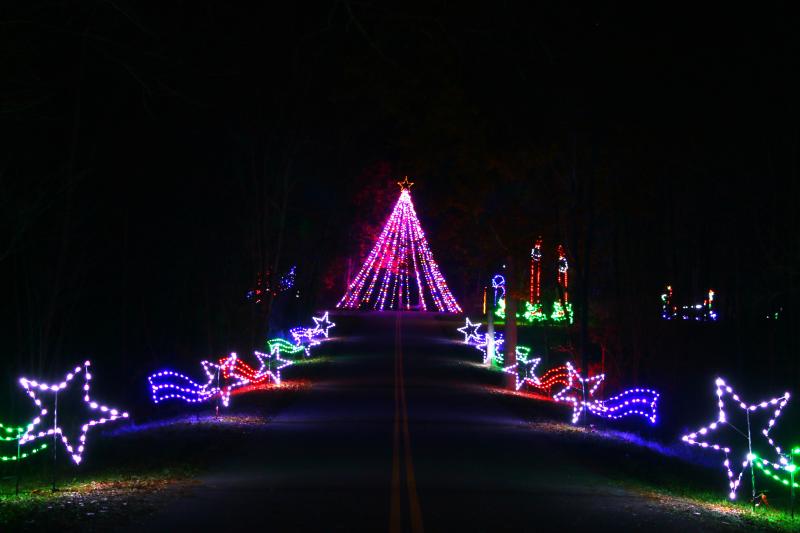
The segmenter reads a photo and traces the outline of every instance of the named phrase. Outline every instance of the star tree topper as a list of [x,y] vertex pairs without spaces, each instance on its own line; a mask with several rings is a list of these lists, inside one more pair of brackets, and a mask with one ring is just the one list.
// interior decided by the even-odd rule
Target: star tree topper
[[409,182],[408,176],[405,176],[403,180],[404,181],[398,181],[397,183],[400,187],[401,192],[404,191],[409,191],[410,193],[411,188],[414,184],[414,182]]
[[[20,445],[37,439],[56,434],[60,435],[62,442],[76,464],[80,464],[85,448],[88,432],[91,427],[113,421],[122,418],[128,418],[130,414],[100,404],[90,398],[90,383],[92,376],[89,370],[91,363],[87,359],[82,366],[77,366],[65,376],[64,380],[57,384],[48,384],[28,379],[24,377],[19,380],[21,385],[40,411],[38,415],[28,427],[27,431],[20,439]],[[42,430],[34,433],[36,426],[40,425],[43,417],[49,414],[49,410],[43,406],[40,395],[45,394],[57,395],[59,391],[66,389],[72,382],[76,376],[82,373],[84,377],[83,400],[92,416],[88,417],[81,426],[79,435],[75,435],[70,439],[61,428],[52,423],[47,430]]]
[[480,343],[483,339],[482,335],[478,333],[478,329],[481,327],[481,323],[472,323],[467,316],[465,326],[456,329],[464,335],[464,343],[469,344],[471,340],[477,341],[475,343]]
[[316,325],[315,329],[317,333],[322,333],[326,339],[329,335],[329,330],[337,325],[329,320],[329,312],[326,311],[322,317],[312,317],[312,318]]

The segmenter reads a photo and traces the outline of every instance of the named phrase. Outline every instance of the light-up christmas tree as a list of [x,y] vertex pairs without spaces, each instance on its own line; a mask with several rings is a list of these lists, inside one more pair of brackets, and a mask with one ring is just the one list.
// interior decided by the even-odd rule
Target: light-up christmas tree
[[406,176],[403,181],[398,183],[401,189],[400,196],[380,235],[357,275],[352,281],[337,307],[350,309],[369,308],[380,310],[405,310],[418,309],[424,311],[436,309],[441,312],[457,313],[461,311],[435,261],[411,201],[410,191],[412,184]]

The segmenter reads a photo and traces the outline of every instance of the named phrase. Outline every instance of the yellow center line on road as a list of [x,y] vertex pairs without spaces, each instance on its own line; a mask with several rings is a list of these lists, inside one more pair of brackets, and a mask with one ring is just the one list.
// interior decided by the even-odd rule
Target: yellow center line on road
[[392,490],[390,510],[390,532],[395,533],[402,531],[401,502],[402,491],[401,486],[400,449],[402,445],[405,465],[405,477],[408,499],[411,531],[415,533],[424,532],[421,508],[418,497],[411,453],[410,435],[408,425],[408,416],[407,403],[404,384],[404,376],[402,358],[401,318],[398,313],[395,325],[394,367],[395,387],[395,410],[393,442]]

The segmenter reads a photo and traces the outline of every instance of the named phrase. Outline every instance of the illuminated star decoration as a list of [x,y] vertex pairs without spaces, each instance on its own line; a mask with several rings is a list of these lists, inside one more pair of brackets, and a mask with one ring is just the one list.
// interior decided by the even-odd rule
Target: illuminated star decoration
[[481,327],[481,323],[472,323],[469,317],[467,317],[465,326],[456,329],[464,335],[464,344],[470,344],[473,339],[476,343],[480,343],[482,340],[482,335],[478,333],[479,328]]
[[316,325],[315,330],[320,333],[327,339],[329,335],[329,330],[337,325],[329,320],[329,313],[326,311],[322,317],[312,317],[312,318]]
[[553,396],[554,401],[571,403],[573,407],[572,424],[576,423],[579,419],[582,412],[587,408],[589,403],[600,403],[595,400],[586,400],[591,397],[604,380],[606,375],[602,374],[584,378],[575,370],[571,363],[566,363],[568,375],[568,385]]
[[414,185],[414,182],[409,182],[408,176],[405,176],[402,182],[400,181],[397,182],[397,185],[400,186],[401,192],[404,191],[410,191],[412,186]]
[[216,363],[204,360],[200,362],[206,374],[210,381],[220,375],[226,379],[226,383],[218,389],[222,403],[225,407],[229,406],[232,391],[250,383],[247,379],[236,371],[239,361],[236,353],[231,353],[228,357],[222,358]]
[[707,435],[714,432],[724,425],[728,425],[750,440],[744,433],[729,422],[725,411],[725,396],[729,395],[733,401],[738,403],[738,407],[744,411],[749,418],[749,413],[759,410],[775,408],[767,426],[760,432],[780,457],[782,449],[775,444],[769,433],[774,426],[783,408],[789,400],[791,394],[787,392],[782,396],[758,403],[748,404],[742,400],[722,378],[717,378],[715,382],[718,400],[719,414],[716,421],[682,437],[682,440],[688,444],[723,452],[726,456],[723,465],[727,472],[730,490],[729,498],[734,500],[743,474],[748,465],[752,466],[752,461],[757,457],[748,451],[741,464],[743,468],[736,474],[732,467],[729,456],[731,449],[728,445],[724,445],[707,441]]
[[516,380],[515,387],[517,391],[526,383],[537,387],[540,385],[540,381],[534,372],[541,360],[541,358],[534,358],[524,360],[520,359],[514,364],[503,368],[504,372],[515,375]]
[[[92,376],[89,370],[91,363],[87,359],[82,366],[76,366],[74,370],[68,373],[62,382],[50,385],[25,378],[20,378],[19,382],[40,411],[38,415],[28,427],[27,431],[20,439],[20,445],[37,439],[56,434],[60,435],[62,442],[75,463],[80,464],[84,452],[89,429],[95,425],[104,424],[122,418],[128,418],[129,414],[97,403],[90,398],[90,383]],[[41,394],[56,393],[67,388],[74,378],[82,373],[84,377],[83,394],[83,400],[91,412],[99,412],[100,416],[96,418],[90,418],[81,425],[80,434],[71,440],[59,427],[53,427],[34,433],[35,428],[49,412],[47,408],[42,406]]]

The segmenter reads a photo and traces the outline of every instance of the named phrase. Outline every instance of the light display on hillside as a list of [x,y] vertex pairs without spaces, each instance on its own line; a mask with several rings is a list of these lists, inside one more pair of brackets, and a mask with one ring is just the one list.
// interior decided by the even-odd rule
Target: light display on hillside
[[418,309],[422,311],[435,310],[442,312],[458,313],[462,310],[451,293],[430,249],[411,200],[410,190],[413,183],[406,177],[399,185],[401,189],[400,196],[373,248],[337,306],[349,309],[404,310]]

